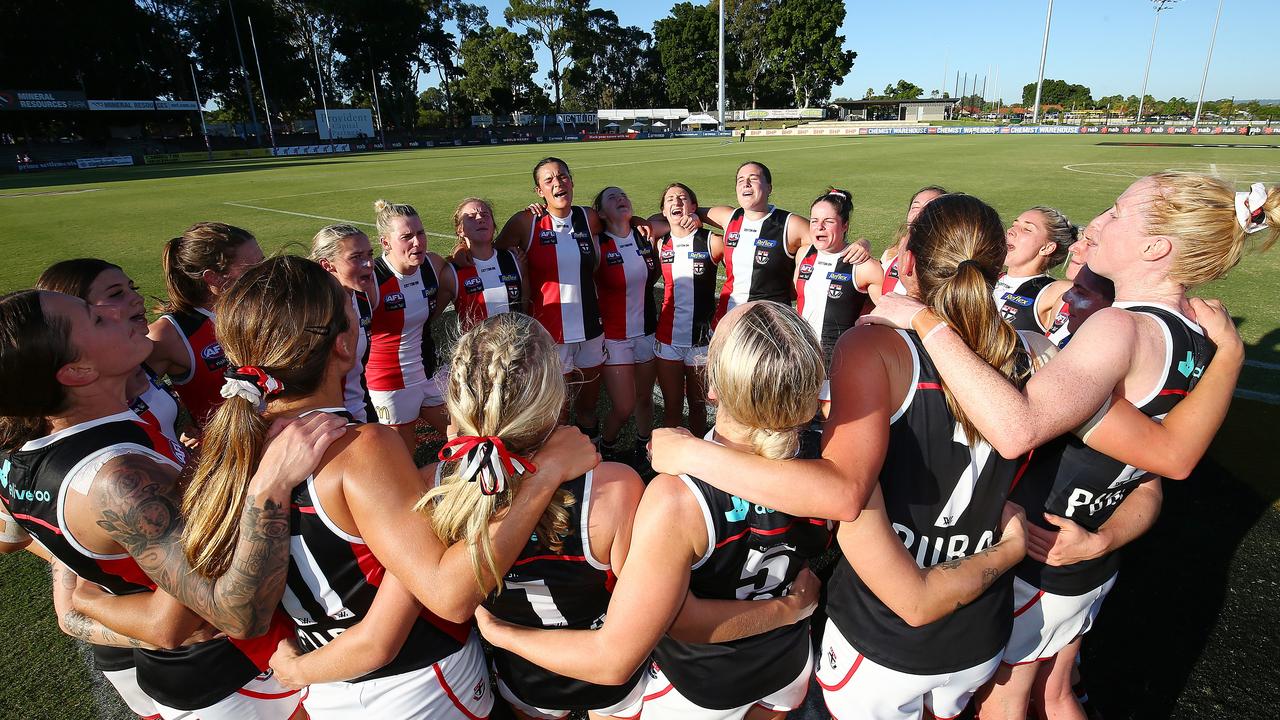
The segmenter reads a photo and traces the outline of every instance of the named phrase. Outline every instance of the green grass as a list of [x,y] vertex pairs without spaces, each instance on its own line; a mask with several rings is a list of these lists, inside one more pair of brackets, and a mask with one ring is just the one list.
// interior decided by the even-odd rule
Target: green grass
[[[704,205],[733,203],[733,174],[742,160],[759,159],[773,170],[775,204],[801,213],[829,184],[850,189],[856,200],[852,234],[867,237],[878,252],[898,228],[913,190],[930,183],[979,196],[997,208],[1007,222],[1032,204],[1056,205],[1081,225],[1106,208],[1136,176],[1168,168],[1214,171],[1242,182],[1280,183],[1280,148],[1195,148],[1192,143],[1274,143],[1273,138],[1132,138],[1158,147],[1106,147],[1098,141],[1125,141],[1125,136],[937,136],[753,138],[743,145],[714,139],[456,148],[355,155],[152,166],[0,177],[1,291],[31,286],[44,267],[59,259],[92,255],[119,263],[153,298],[164,294],[159,265],[161,244],[196,220],[221,220],[253,230],[267,252],[305,245],[326,219],[372,222],[372,202],[379,197],[414,204],[424,216],[434,250],[446,253],[453,245],[450,218],[457,201],[470,194],[488,197],[502,219],[535,199],[529,172],[536,159],[551,153],[567,160],[575,172],[578,204],[587,204],[606,183],[625,188],[641,213],[654,212],[664,186],[679,179],[695,189]],[[1134,676],[1130,631],[1147,618],[1144,601],[1176,609],[1178,600],[1141,583],[1123,580],[1085,654],[1092,689],[1118,717],[1260,715],[1277,695],[1270,659],[1280,654],[1275,594],[1280,572],[1262,558],[1280,542],[1280,522],[1271,506],[1280,496],[1280,477],[1268,446],[1280,416],[1280,407],[1239,399],[1196,480],[1173,487],[1160,526],[1129,553],[1134,580],[1155,583],[1173,578],[1176,596],[1196,598],[1188,625],[1167,629],[1135,652],[1161,660]],[[93,717],[86,671],[53,622],[43,570],[28,558],[0,558],[0,623],[8,639],[0,663],[7,690],[0,691],[0,717]],[[1222,298],[1237,318],[1252,362],[1280,364],[1280,304],[1276,303],[1280,252],[1247,257],[1229,277],[1201,291]],[[1260,393],[1280,394],[1280,371],[1247,366],[1240,386]],[[1203,522],[1208,507],[1218,524]],[[37,682],[58,692],[33,691]]]

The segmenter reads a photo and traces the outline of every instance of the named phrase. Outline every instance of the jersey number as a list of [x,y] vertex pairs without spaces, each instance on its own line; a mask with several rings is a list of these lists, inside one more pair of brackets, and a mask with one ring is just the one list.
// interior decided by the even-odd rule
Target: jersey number
[[736,591],[736,599],[743,600],[769,599],[784,595],[785,585],[789,585],[786,575],[792,558],[787,547],[779,545],[768,548],[762,551],[754,548],[750,549],[740,577],[740,583]]
[[568,622],[556,605],[545,580],[534,580],[536,581],[516,582],[507,581],[503,584],[508,588],[524,592],[530,606],[541,622],[544,627],[562,627],[567,626]]

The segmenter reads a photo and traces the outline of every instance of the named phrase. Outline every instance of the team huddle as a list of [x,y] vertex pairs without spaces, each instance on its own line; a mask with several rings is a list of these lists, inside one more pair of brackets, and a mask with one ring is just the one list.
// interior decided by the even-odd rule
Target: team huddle
[[[547,157],[532,169],[537,201],[499,227],[488,201],[468,196],[452,215],[458,241],[449,258],[430,252],[420,214],[409,204],[375,202],[376,239],[352,225],[328,225],[314,235],[310,256],[264,256],[252,232],[219,222],[197,223],[163,246],[167,306],[150,325],[138,290],[120,267],[103,259],[62,260],[45,270],[33,289],[0,296],[0,551],[29,550],[49,561],[60,628],[91,645],[95,664],[140,718],[487,718],[500,701],[521,718],[781,718],[802,704],[815,677],[832,718],[952,718],[973,704],[979,718],[1084,717],[1074,686],[1080,647],[1119,571],[1117,550],[1152,527],[1162,505],[1161,480],[1187,478],[1224,420],[1243,360],[1243,345],[1225,308],[1186,293],[1229,272],[1252,243],[1266,249],[1280,236],[1280,189],[1170,172],[1139,179],[1082,231],[1051,206],[1030,207],[1008,226],[978,197],[928,185],[911,198],[898,236],[879,260],[847,237],[854,198],[835,187],[819,193],[804,216],[769,205],[773,177],[761,162],[743,163],[735,179],[737,206],[700,206],[694,189],[673,181],[651,217],[638,216],[623,188],[604,187],[589,208],[574,204],[574,180],[565,161]],[[417,426],[424,421],[446,438],[436,462],[416,467]],[[634,446],[622,447],[627,423],[634,422]],[[655,420],[655,383],[665,412]],[[610,408],[597,416],[602,385]]]

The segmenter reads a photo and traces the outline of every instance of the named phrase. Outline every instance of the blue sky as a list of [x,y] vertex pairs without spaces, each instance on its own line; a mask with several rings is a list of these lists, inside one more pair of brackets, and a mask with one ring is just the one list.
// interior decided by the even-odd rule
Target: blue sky
[[[1044,0],[950,2],[943,0],[848,2],[843,32],[847,48],[859,52],[853,70],[832,95],[861,98],[869,86],[879,91],[903,78],[929,91],[942,88],[945,67],[947,92],[954,92],[956,71],[987,77],[987,98],[996,100],[999,89],[1006,100],[1020,101],[1022,85],[1036,80],[1046,9]],[[1150,0],[1056,0],[1054,8],[1045,76],[1089,86],[1095,98],[1113,94],[1138,95],[1154,19]],[[1206,98],[1280,98],[1280,74],[1276,68],[1275,30],[1280,24],[1280,3],[1273,0],[1226,0],[1205,92]],[[1162,12],[1147,92],[1160,99],[1179,96],[1196,99],[1217,5],[1216,0],[1182,0]],[[614,10],[623,25],[637,25],[651,32],[654,21],[667,15],[675,2],[594,0],[593,6]],[[501,25],[506,0],[482,0],[494,25]],[[549,55],[538,53],[544,85]]]

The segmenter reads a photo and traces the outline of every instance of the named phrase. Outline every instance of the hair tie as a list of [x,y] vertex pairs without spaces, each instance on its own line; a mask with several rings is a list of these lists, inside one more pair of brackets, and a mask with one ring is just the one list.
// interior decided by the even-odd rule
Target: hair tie
[[462,481],[479,483],[482,494],[490,496],[506,491],[508,477],[537,471],[536,466],[526,458],[509,452],[500,438],[493,436],[460,436],[445,444],[438,453],[438,459],[445,462],[454,461],[460,463],[459,474]]
[[1268,227],[1263,206],[1267,198],[1267,191],[1262,182],[1252,183],[1248,192],[1235,192],[1235,209],[1237,222],[1247,234],[1258,232]]
[[284,384],[261,368],[253,366],[243,366],[239,367],[228,367],[224,372],[224,383],[219,394],[226,399],[238,396],[252,403],[259,412],[265,411],[266,397],[278,394],[284,390]]
[[966,265],[970,265],[977,269],[982,274],[985,276],[986,272],[982,265],[974,259],[970,258],[959,262],[956,268],[956,273],[958,274],[961,268],[965,267]]

